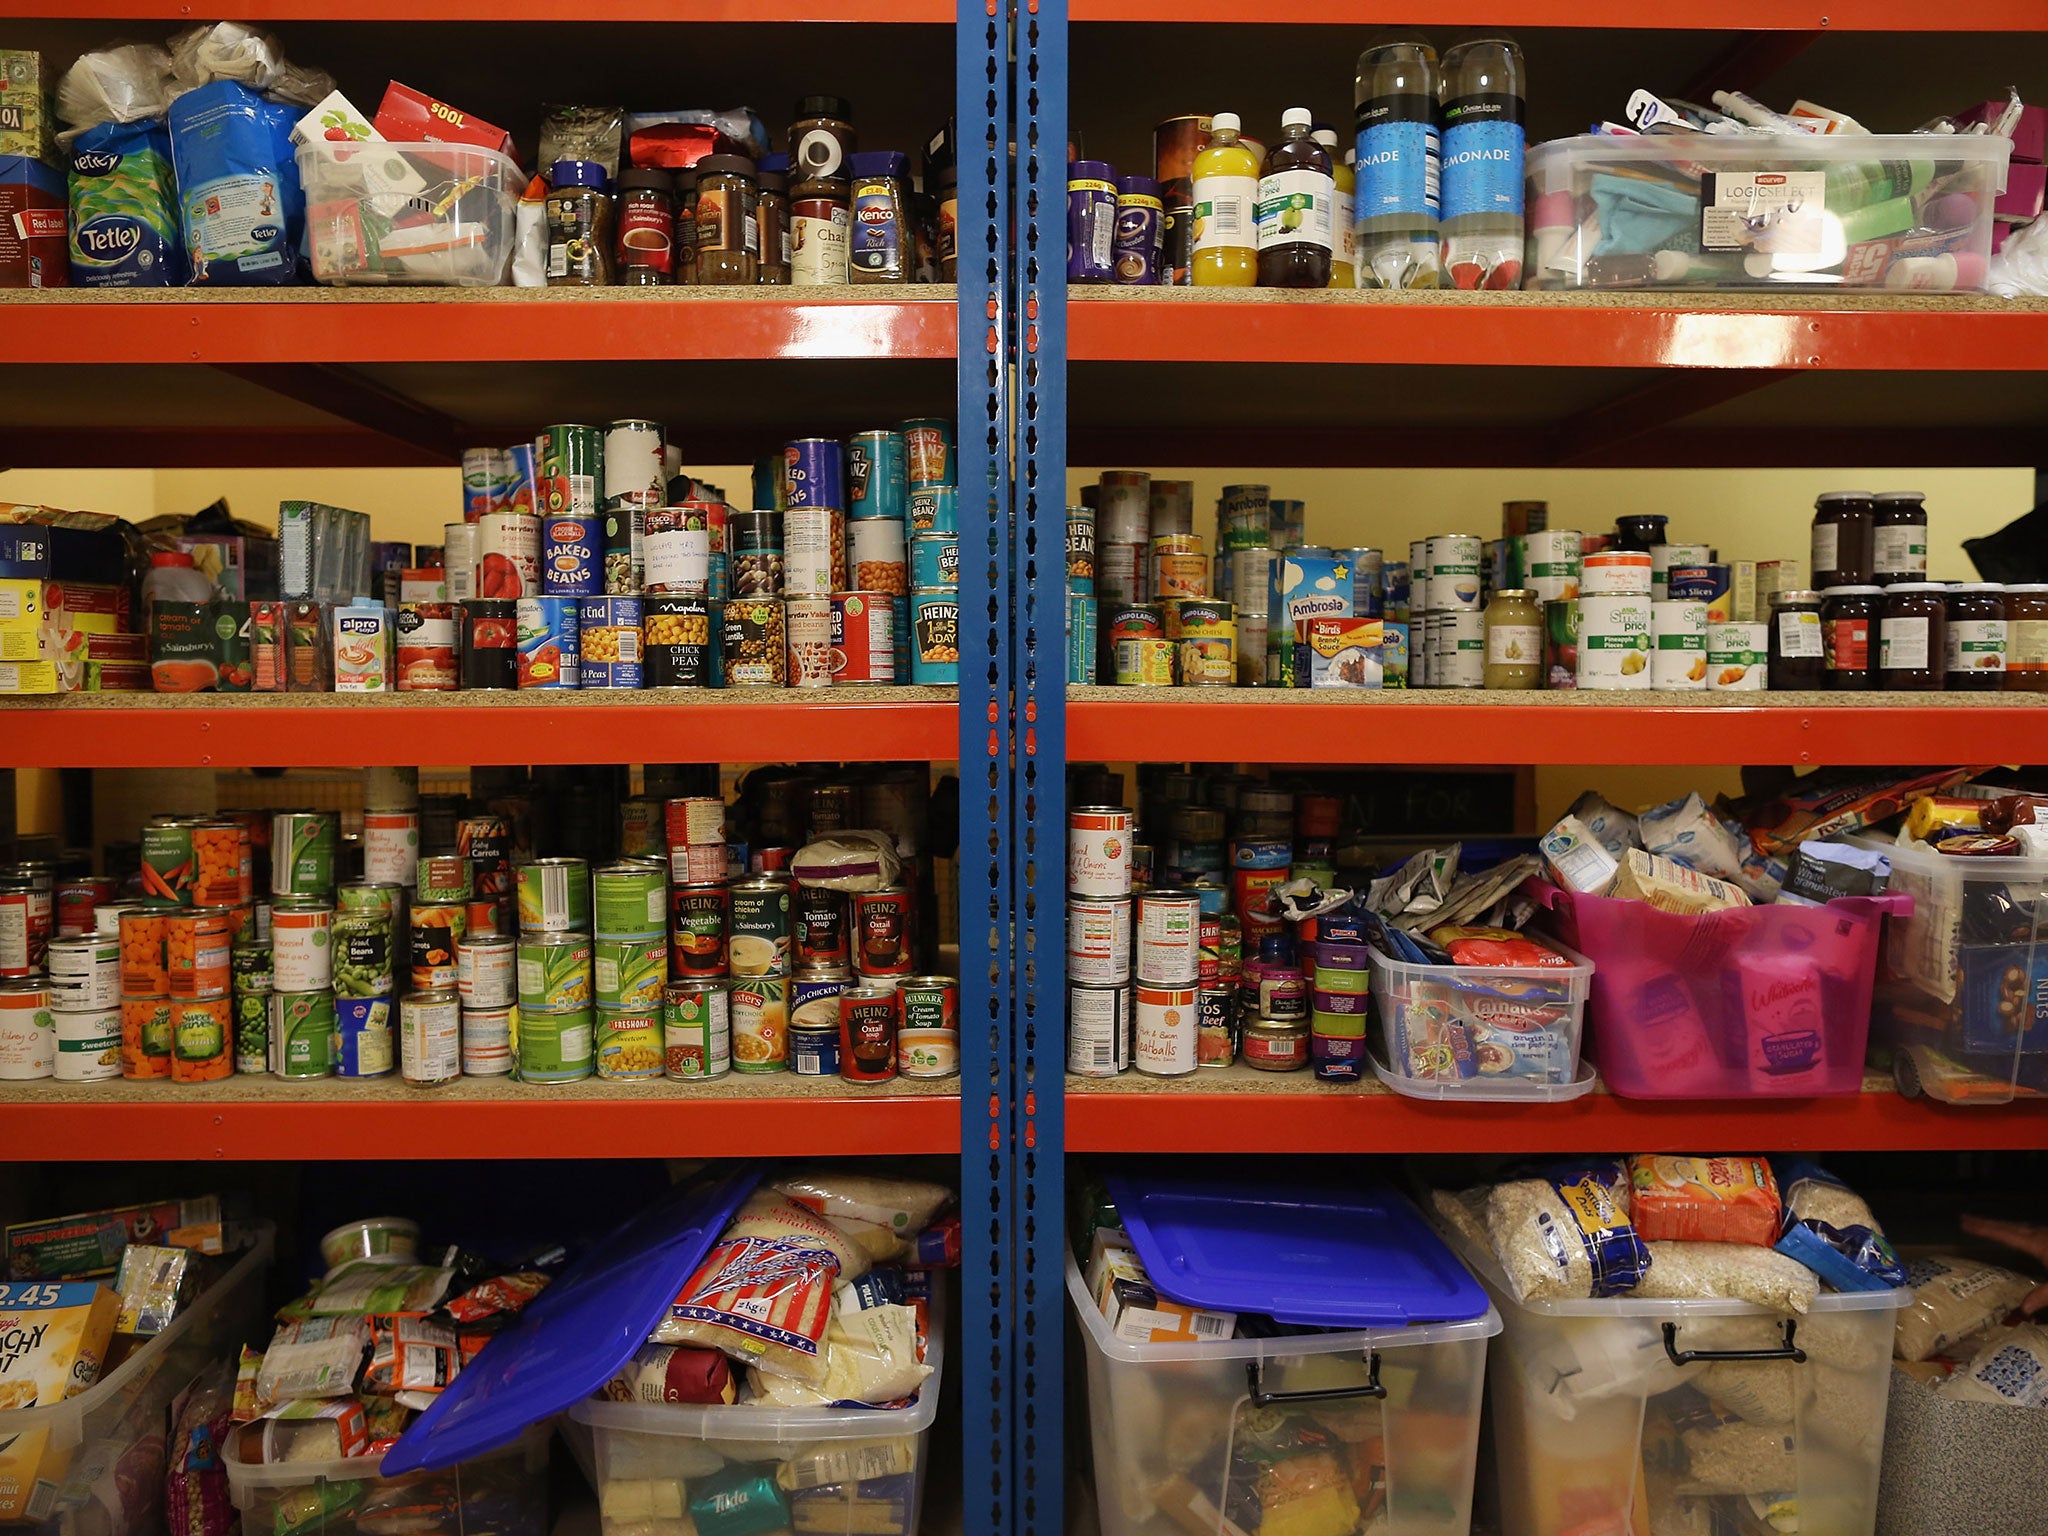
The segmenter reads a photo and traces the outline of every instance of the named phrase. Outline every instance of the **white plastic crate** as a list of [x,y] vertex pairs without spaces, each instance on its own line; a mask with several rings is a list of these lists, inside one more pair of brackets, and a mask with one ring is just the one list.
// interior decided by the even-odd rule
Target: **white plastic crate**
[[638,1487],[680,1482],[679,1508],[686,1518],[691,1501],[730,1487],[752,1497],[771,1484],[788,1509],[781,1527],[797,1536],[916,1536],[930,1460],[930,1438],[943,1382],[945,1307],[936,1288],[929,1317],[926,1363],[932,1369],[913,1404],[900,1409],[788,1408],[765,1404],[653,1405],[590,1399],[569,1409],[564,1434],[598,1493],[600,1517],[607,1536],[667,1517],[640,1509]]
[[[1491,1434],[1500,1536],[1581,1536],[1587,1532],[1659,1536],[1702,1536],[1726,1530],[1772,1530],[1869,1536],[1874,1530],[1896,1315],[1912,1296],[1908,1290],[1820,1295],[1805,1317],[1789,1318],[1741,1301],[1619,1298],[1515,1303],[1498,1264],[1451,1231],[1445,1238],[1486,1289],[1506,1325],[1489,1358]],[[1786,1356],[1789,1341],[1805,1358],[1728,1358],[1734,1352]]]
[[[1338,1495],[1326,1478],[1321,1529],[1335,1529],[1355,1509],[1350,1530],[1375,1536],[1466,1536],[1470,1520],[1488,1339],[1502,1327],[1494,1310],[1466,1322],[1199,1343],[1135,1344],[1115,1339],[1069,1254],[1065,1278],[1082,1340],[1101,1536],[1177,1536],[1196,1528],[1261,1536],[1259,1468],[1272,1461],[1275,1476],[1310,1476],[1309,1456],[1326,1456],[1347,1492]],[[1261,1454],[1261,1447],[1302,1446],[1311,1437],[1321,1445],[1291,1459]]]
[[1996,196],[2003,188],[2012,143],[1995,135],[1758,135],[1652,134],[1633,137],[1589,134],[1532,146],[1526,156],[1527,243],[1524,286],[1537,289],[1745,289],[1803,287],[1861,287],[1906,291],[1978,291],[1984,286]]
[[505,283],[514,249],[516,208],[527,179],[509,157],[487,148],[442,143],[337,142],[315,140],[299,146],[296,157],[306,204],[306,251],[315,280],[325,284],[488,286]]
[[1595,967],[1591,961],[1548,938],[1544,942],[1573,962],[1572,967],[1486,967],[1408,963],[1372,951],[1373,1066],[1380,1081],[1400,1094],[1421,1098],[1512,1102],[1557,1101],[1580,1097],[1594,1088],[1595,1074],[1580,1064],[1585,1009]]
[[404,1531],[426,1536],[548,1536],[547,1476],[551,1421],[530,1426],[514,1444],[449,1468],[386,1478],[379,1474],[381,1458],[368,1456],[331,1460],[251,1464],[236,1460],[232,1437],[225,1463],[232,1501],[249,1536],[288,1532],[293,1536],[355,1535],[359,1531]]
[[0,1444],[17,1450],[41,1436],[40,1470],[26,1506],[35,1518],[6,1528],[13,1532],[64,1533],[83,1530],[102,1536],[153,1536],[160,1499],[138,1509],[130,1501],[135,1487],[160,1490],[166,1466],[163,1421],[172,1400],[203,1368],[216,1361],[234,1359],[242,1345],[258,1338],[265,1324],[265,1286],[274,1246],[274,1228],[267,1221],[245,1229],[255,1241],[163,1331],[87,1391],[53,1406],[0,1412]]

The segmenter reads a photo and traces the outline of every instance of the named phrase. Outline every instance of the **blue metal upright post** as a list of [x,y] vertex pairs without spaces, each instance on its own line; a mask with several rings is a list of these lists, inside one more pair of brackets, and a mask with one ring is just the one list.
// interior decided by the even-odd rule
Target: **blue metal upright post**
[[961,1018],[961,1206],[963,1214],[963,1527],[968,1536],[1014,1536],[1016,1524],[1014,1268],[1014,1067],[1011,1042],[1014,989],[1009,941],[1013,885],[1008,836],[1012,806],[1010,347],[1010,172],[1011,101],[1009,23],[1003,0],[963,0],[956,19],[956,100],[959,209],[957,415],[960,484],[959,699]]
[[1066,0],[1020,0],[1016,22],[1017,94],[1015,302],[1021,328],[1016,409],[1013,670],[1017,724],[1015,877],[1016,987],[1015,1073],[1021,1112],[1017,1144],[1016,1207],[1018,1529],[1021,1536],[1059,1536],[1064,1529],[1063,1420],[1064,1282],[1065,869],[1066,375],[1066,268],[1068,25]]

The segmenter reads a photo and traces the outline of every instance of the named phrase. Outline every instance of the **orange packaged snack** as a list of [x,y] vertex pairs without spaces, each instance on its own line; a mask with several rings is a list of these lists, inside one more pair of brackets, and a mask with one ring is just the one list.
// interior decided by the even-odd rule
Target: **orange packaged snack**
[[1636,1229],[1646,1241],[1664,1240],[1745,1243],[1767,1246],[1775,1244],[1781,1228],[1781,1203],[1775,1177],[1763,1158],[1638,1155],[1630,1158],[1631,1203]]

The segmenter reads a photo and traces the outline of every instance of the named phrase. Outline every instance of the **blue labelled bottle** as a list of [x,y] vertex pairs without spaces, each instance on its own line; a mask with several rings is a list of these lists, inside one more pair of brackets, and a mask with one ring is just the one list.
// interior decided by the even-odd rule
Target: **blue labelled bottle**
[[1433,288],[1439,284],[1440,147],[1437,124],[1438,98],[1437,58],[1432,47],[1418,37],[1394,37],[1375,42],[1360,55],[1355,83],[1356,133],[1356,254],[1360,288]]
[[1329,286],[1332,260],[1335,186],[1329,153],[1313,137],[1313,114],[1303,107],[1284,111],[1282,139],[1267,154],[1259,186],[1256,218],[1258,286],[1320,289]]
[[1524,237],[1525,61],[1512,40],[1493,38],[1464,42],[1447,51],[1442,62],[1442,262],[1452,284],[1461,289],[1513,289],[1520,286]]

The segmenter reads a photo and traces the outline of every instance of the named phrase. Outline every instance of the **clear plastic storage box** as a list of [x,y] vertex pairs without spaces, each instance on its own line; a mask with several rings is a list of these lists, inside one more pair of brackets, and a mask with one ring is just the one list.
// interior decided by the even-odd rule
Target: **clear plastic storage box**
[[1490,967],[1416,964],[1391,959],[1372,951],[1373,1067],[1380,1081],[1397,1092],[1414,1097],[1476,1101],[1554,1101],[1579,1097],[1594,1087],[1594,1074],[1580,1065],[1583,1016],[1594,975],[1593,962],[1567,950],[1572,967]]
[[10,1532],[91,1532],[98,1536],[152,1536],[162,1528],[161,1507],[166,1458],[165,1421],[171,1401],[209,1364],[229,1359],[264,1332],[267,1273],[273,1256],[274,1228],[266,1222],[244,1228],[254,1243],[230,1260],[228,1269],[163,1331],[90,1389],[57,1405],[0,1412],[0,1446],[18,1466],[26,1461],[26,1450],[40,1442],[38,1468],[27,1504],[32,1520],[4,1527]]
[[1526,155],[1526,287],[1537,289],[1740,289],[1806,287],[1860,287],[1907,291],[1977,291],[1983,289],[1991,247],[1993,205],[2004,184],[2012,144],[2000,137],[1961,135],[1762,135],[1651,134],[1636,137],[1590,134],[1532,146]]
[[379,1475],[380,1458],[368,1456],[334,1460],[251,1464],[236,1460],[232,1439],[225,1462],[231,1497],[246,1533],[288,1533],[292,1536],[355,1536],[359,1533],[416,1532],[426,1536],[548,1536],[548,1469],[552,1422],[540,1422],[500,1450],[441,1470],[412,1472],[389,1478]]
[[[1116,1338],[1089,1296],[1079,1270],[1069,1255],[1066,1282],[1082,1338],[1101,1536],[1177,1536],[1194,1529],[1261,1535],[1259,1477],[1310,1478],[1320,1469],[1326,1483],[1315,1529],[1389,1536],[1464,1536],[1469,1530],[1488,1340],[1502,1325],[1494,1310],[1464,1322],[1201,1343],[1127,1343]],[[1326,1486],[1340,1475],[1358,1515],[1347,1528],[1345,1498]]]
[[770,1488],[783,1507],[778,1525],[748,1524],[747,1530],[779,1529],[814,1536],[917,1536],[930,1457],[930,1432],[937,1414],[943,1376],[945,1308],[935,1293],[925,1362],[932,1370],[911,1406],[896,1409],[820,1407],[652,1405],[591,1399],[572,1406],[563,1430],[597,1490],[604,1536],[626,1536],[648,1529],[646,1521],[691,1520],[692,1504],[742,1495],[761,1520],[769,1516],[760,1501]]
[[1744,1301],[1610,1299],[1515,1303],[1497,1263],[1452,1232],[1446,1239],[1486,1288],[1505,1323],[1489,1361],[1491,1433],[1499,1536],[1704,1536],[1725,1531],[1794,1531],[1822,1536],[1870,1536],[1875,1526],[1895,1320],[1910,1290],[1820,1295],[1804,1317],[1779,1316]]
[[328,284],[487,286],[505,283],[513,253],[517,202],[527,180],[510,158],[487,148],[442,143],[336,142],[316,140],[299,146],[296,157],[306,203],[306,250],[315,280]]
[[1923,846],[1867,842],[1892,859],[1891,891],[1912,897],[1911,916],[1894,916],[1887,927],[1875,998],[1875,1026],[1879,1040],[1890,1048],[1900,1090],[1958,1103],[1996,1103],[2048,1093],[2048,859],[1944,856]]
[[1871,1021],[1872,994],[1884,915],[1912,905],[1900,896],[1838,898],[1822,906],[1771,904],[1693,915],[1670,914],[1638,901],[1582,895],[1533,884],[1562,940],[1591,959],[1590,1053],[1610,1091],[1624,1097],[1662,1099],[1801,1097],[1860,1093]]

